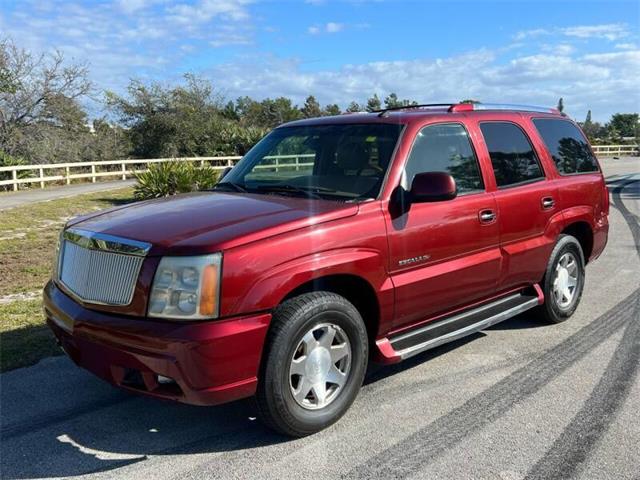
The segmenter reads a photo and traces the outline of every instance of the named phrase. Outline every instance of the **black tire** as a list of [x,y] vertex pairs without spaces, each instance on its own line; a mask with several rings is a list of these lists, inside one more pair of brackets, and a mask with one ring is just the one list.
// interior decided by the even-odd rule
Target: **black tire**
[[[560,323],[568,319],[575,311],[579,305],[584,286],[585,276],[585,263],[583,251],[581,245],[575,237],[563,234],[559,236],[558,240],[550,256],[548,264],[541,284],[545,299],[544,304],[539,307],[539,311],[547,322],[552,323]],[[566,253],[571,253],[577,262],[577,284],[573,293],[572,300],[566,305],[561,305],[558,301],[554,292],[554,284],[558,263]]]
[[[256,396],[260,418],[270,428],[286,435],[300,437],[315,433],[336,422],[348,409],[358,394],[364,378],[368,359],[368,336],[362,317],[356,308],[342,296],[329,292],[313,292],[298,296],[286,301],[275,309],[265,346]],[[291,390],[290,364],[304,335],[315,327],[327,324],[337,325],[348,338],[351,351],[351,360],[345,383],[335,395],[334,399],[324,407],[312,411],[299,404]]]

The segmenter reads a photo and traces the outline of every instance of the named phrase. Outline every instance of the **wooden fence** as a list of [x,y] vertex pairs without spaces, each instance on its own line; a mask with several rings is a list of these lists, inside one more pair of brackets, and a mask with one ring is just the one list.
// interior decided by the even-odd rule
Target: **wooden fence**
[[[26,165],[8,166],[0,167],[0,178],[4,177],[3,172],[9,172],[11,178],[0,181],[0,188],[10,186],[15,191],[19,190],[20,185],[39,184],[40,188],[45,188],[45,184],[54,182],[68,184],[75,180],[89,180],[94,183],[99,179],[106,178],[117,178],[124,180],[131,177],[136,173],[147,171],[149,164],[167,162],[171,161],[194,162],[198,163],[202,166],[208,165],[217,170],[222,170],[229,166],[233,166],[242,157],[236,156],[225,156],[223,157],[196,157],[174,158],[140,159],[129,159],[113,161],[62,163],[56,164]],[[265,157],[273,160],[273,164],[259,166],[266,169],[293,168],[297,171],[300,167],[312,165],[300,161],[313,155],[284,155]],[[598,156],[639,156],[639,145],[597,145],[592,147]]]
[[594,145],[592,147],[597,156],[607,157],[610,156],[640,156],[640,145]]

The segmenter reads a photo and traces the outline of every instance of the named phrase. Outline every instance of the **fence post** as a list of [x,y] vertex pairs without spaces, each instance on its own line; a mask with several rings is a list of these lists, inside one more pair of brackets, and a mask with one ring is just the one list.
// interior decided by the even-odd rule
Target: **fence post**
[[92,164],[91,167],[92,179],[92,183],[95,183],[96,181],[95,172],[96,174],[96,169],[94,164]]
[[43,181],[44,175],[44,170],[43,168],[39,168],[40,187],[42,189],[46,188],[45,187],[44,180]]
[[17,170],[13,169],[15,170],[12,170],[13,186],[13,190],[16,191],[18,190],[18,186],[17,179],[18,181],[17,174]]
[[65,169],[66,171],[66,184],[69,185],[71,180],[70,177],[70,167],[67,166]]
[[122,180],[126,180],[126,164],[124,163],[121,164],[122,168]]
[[233,167],[233,160],[230,158],[228,158],[227,161],[227,166],[229,167]]

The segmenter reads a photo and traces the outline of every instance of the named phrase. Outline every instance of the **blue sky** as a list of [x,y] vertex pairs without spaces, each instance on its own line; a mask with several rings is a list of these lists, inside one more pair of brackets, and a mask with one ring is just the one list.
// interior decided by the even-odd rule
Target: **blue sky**
[[595,119],[603,121],[616,111],[640,111],[640,1],[519,1],[471,2],[331,0],[286,1],[234,0],[65,0],[0,0],[0,35],[12,37],[18,45],[42,53],[57,47],[69,59],[88,61],[97,89],[110,89],[122,93],[130,78],[177,83],[184,72],[193,72],[209,78],[221,94],[230,99],[246,94],[257,98],[285,95],[300,103],[311,93],[323,103],[337,103],[344,107],[352,98],[363,103],[373,92],[383,97],[390,92],[423,102],[457,101],[463,98],[476,98],[486,102],[553,104],[562,96],[569,114],[582,120],[590,107]]

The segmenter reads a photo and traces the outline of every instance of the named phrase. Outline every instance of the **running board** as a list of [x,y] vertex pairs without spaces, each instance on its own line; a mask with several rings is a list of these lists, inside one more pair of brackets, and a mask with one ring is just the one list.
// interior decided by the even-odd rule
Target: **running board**
[[421,327],[393,336],[378,343],[379,350],[387,360],[392,362],[406,359],[425,351],[477,332],[517,315],[542,303],[543,299],[542,293],[538,285],[535,285],[535,292],[529,290],[505,296],[491,302],[470,309],[458,314],[433,322]]

